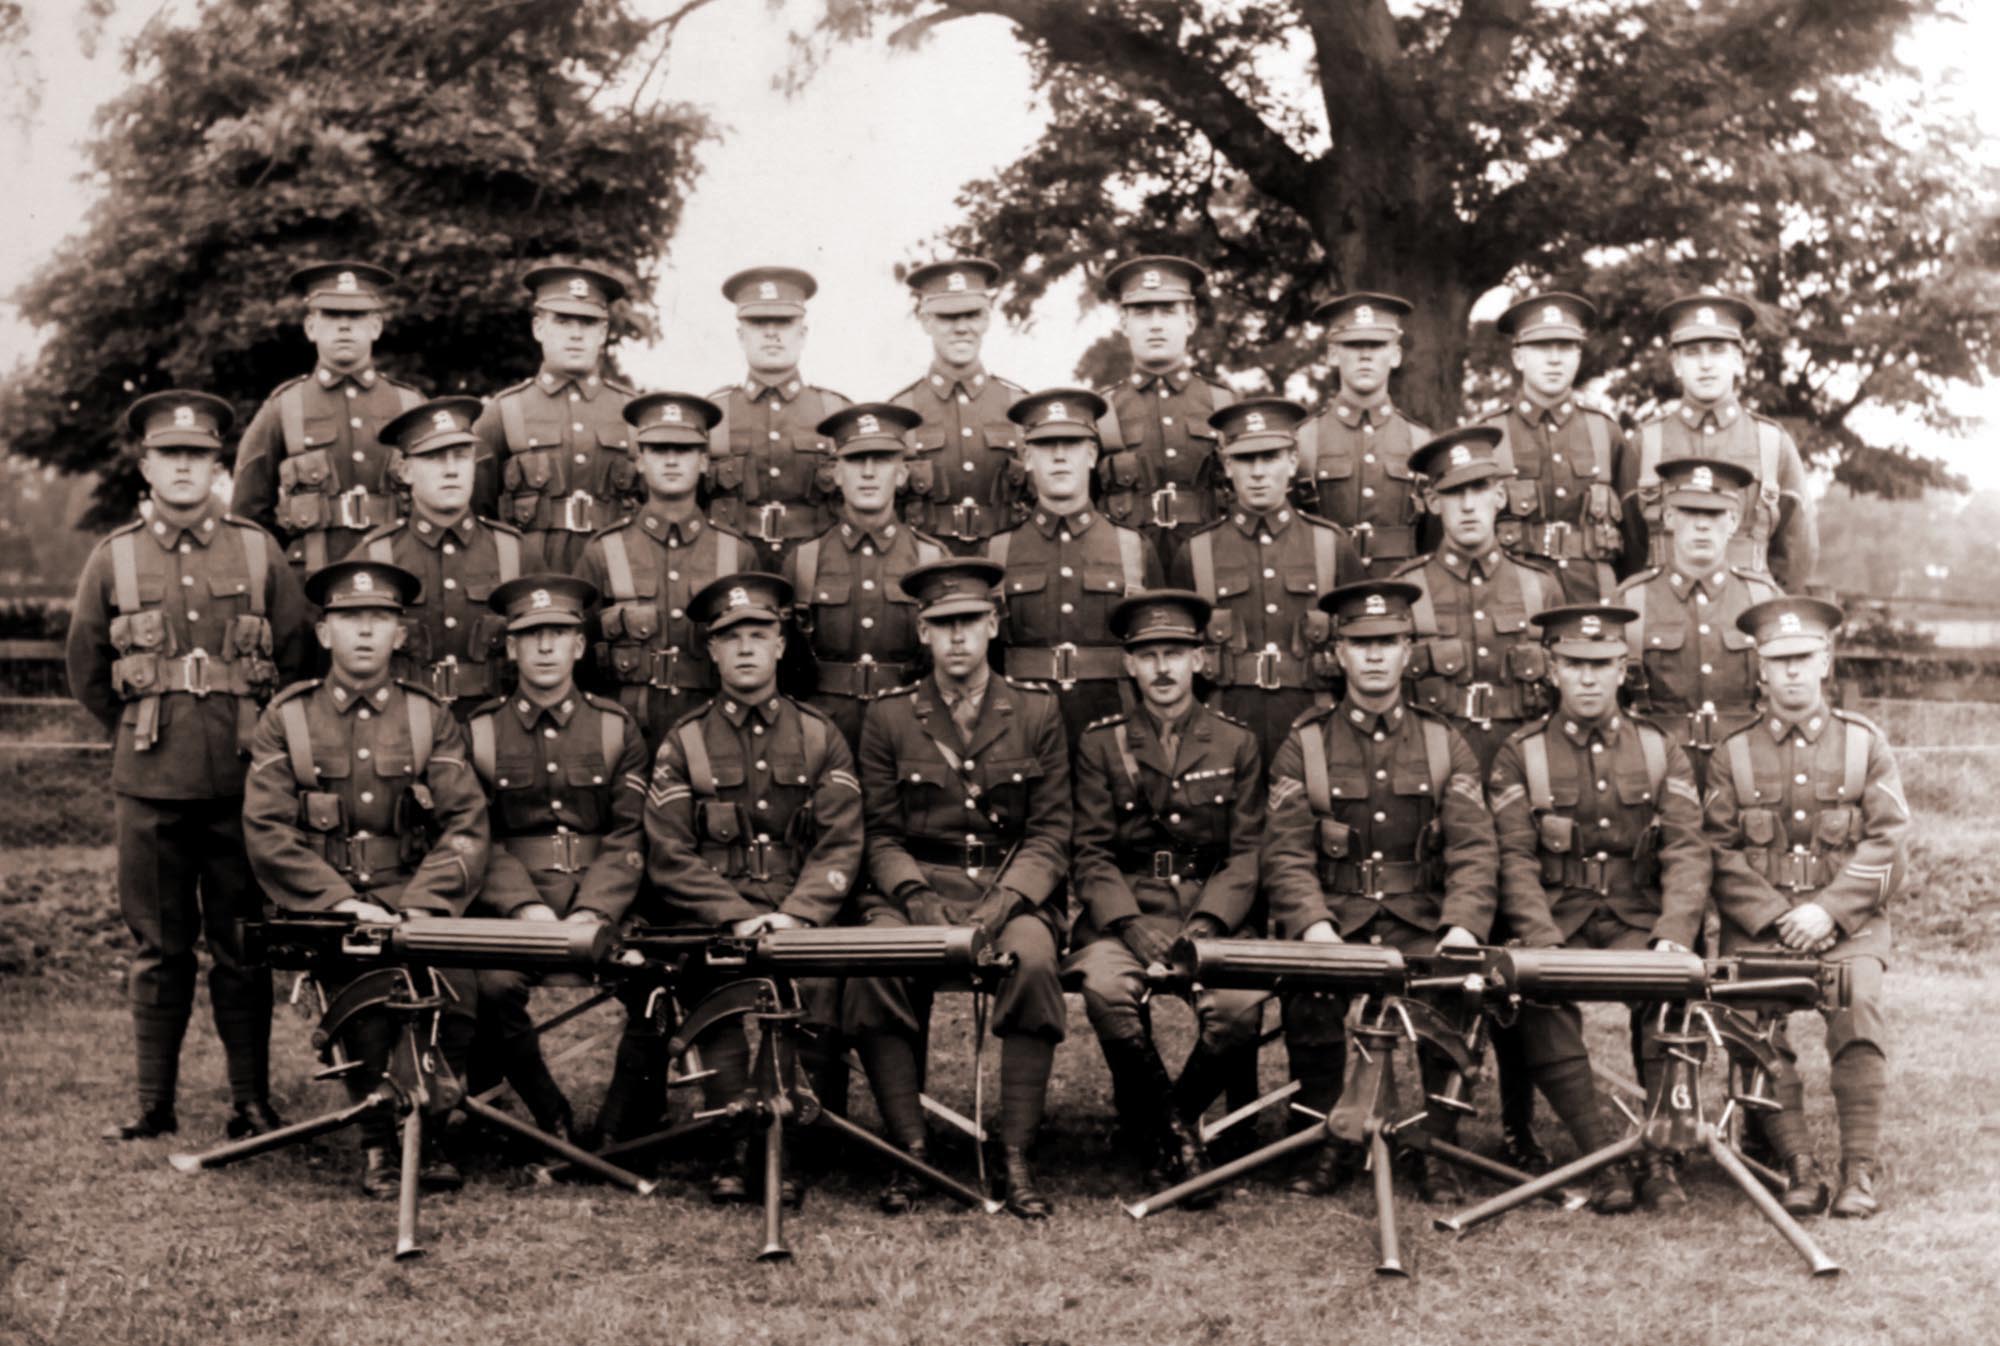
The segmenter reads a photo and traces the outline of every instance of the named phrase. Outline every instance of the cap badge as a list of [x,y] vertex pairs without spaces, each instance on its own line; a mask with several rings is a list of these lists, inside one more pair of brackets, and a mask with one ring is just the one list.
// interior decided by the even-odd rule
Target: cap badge
[[741,587],[731,588],[728,594],[727,605],[730,609],[749,606],[750,598],[747,590]]
[[335,287],[338,292],[351,293],[358,290],[357,278],[352,271],[342,271],[337,275]]
[[1716,325],[1717,321],[1715,310],[1710,307],[1701,307],[1696,314],[1696,324],[1708,326]]
[[187,404],[175,408],[173,414],[173,423],[176,428],[192,428],[196,425],[195,409]]
[[1061,401],[1055,401],[1048,404],[1044,418],[1044,423],[1069,419],[1065,404]]
[[880,434],[880,425],[876,416],[872,414],[862,414],[857,420],[856,430],[859,434]]
[[779,297],[775,282],[765,281],[758,285],[758,297],[763,300],[775,300]]
[[552,604],[550,593],[545,589],[535,589],[531,595],[531,606],[537,610],[550,608]]
[[1548,305],[1543,312],[1543,323],[1553,325],[1564,323],[1564,314],[1560,307],[1555,305]]
[[353,590],[357,592],[370,592],[374,589],[373,575],[365,570],[354,574],[352,585]]
[[1262,432],[1267,428],[1263,413],[1254,411],[1247,414],[1244,429],[1248,432]]
[[681,424],[683,420],[682,410],[679,404],[670,402],[664,405],[661,410],[661,423]]
[[1378,594],[1370,594],[1365,597],[1364,616],[1387,616],[1387,606],[1385,598]]
[[1155,269],[1148,269],[1143,272],[1141,279],[1142,288],[1156,289],[1161,287],[1162,281],[1160,272]]
[[1580,621],[1580,630],[1582,635],[1589,637],[1595,637],[1602,634],[1602,619],[1598,616],[1593,614],[1583,616]]
[[457,429],[451,413],[447,410],[440,409],[433,414],[434,427],[439,431],[448,432]]
[[1357,325],[1365,325],[1372,324],[1375,320],[1372,307],[1365,304],[1358,307],[1354,312],[1353,322]]
[[963,273],[953,272],[948,276],[947,285],[948,291],[955,293],[964,292],[967,288],[967,283]]
[[1692,489],[1703,491],[1712,491],[1714,487],[1713,469],[1704,466],[1695,468],[1692,473],[1690,480],[1690,485]]
[[588,283],[582,277],[570,279],[567,288],[569,293],[573,298],[583,299],[591,297]]
[[1465,445],[1454,445],[1450,451],[1450,466],[1455,468],[1470,464],[1472,460],[1471,450]]
[[1793,635],[1804,633],[1798,613],[1786,612],[1779,615],[1779,633]]

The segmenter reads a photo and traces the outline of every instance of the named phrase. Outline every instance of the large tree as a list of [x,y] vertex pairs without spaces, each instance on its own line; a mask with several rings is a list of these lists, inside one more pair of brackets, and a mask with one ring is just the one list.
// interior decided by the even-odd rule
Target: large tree
[[[1495,389],[1505,362],[1490,335],[1467,330],[1472,306],[1490,289],[1557,284],[1595,298],[1609,320],[1589,349],[1586,373],[1611,371],[1612,397],[1633,412],[1668,394],[1664,359],[1651,347],[1650,312],[1670,295],[1701,285],[1725,286],[1756,304],[1764,334],[1751,375],[1756,404],[1786,419],[1806,450],[1858,485],[1894,492],[1954,480],[1898,444],[1864,444],[1856,424],[1881,407],[1952,429],[1939,395],[1951,381],[1981,381],[1994,370],[1999,246],[1993,179],[1966,155],[1975,130],[1936,115],[1893,50],[1900,35],[1941,8],[1934,0],[1305,0],[1253,4],[1126,0],[824,0],[815,32],[802,36],[806,73],[833,45],[893,24],[892,40],[912,46],[945,21],[993,15],[1012,23],[1049,112],[1047,131],[1018,161],[963,189],[964,220],[947,242],[991,254],[1016,277],[1010,310],[1022,317],[1063,277],[1081,270],[1093,285],[1112,260],[1139,250],[1184,251],[1212,268],[1214,303],[1204,354],[1231,373],[1323,389],[1329,376],[1306,322],[1317,300],[1350,287],[1398,292],[1416,305],[1398,397],[1431,424],[1450,424]],[[1109,352],[1098,350],[1079,372],[1102,372]]]
[[[386,264],[404,279],[377,356],[388,370],[435,392],[488,392],[535,367],[519,275],[526,262],[554,257],[597,260],[625,270],[649,296],[654,265],[676,227],[706,122],[648,88],[675,23],[701,0],[656,19],[639,18],[625,0],[504,0],[467,6],[442,0],[204,0],[185,24],[155,18],[125,53],[130,86],[102,107],[88,152],[96,198],[86,223],[16,296],[24,317],[46,330],[38,357],[0,384],[0,438],[12,451],[73,471],[103,469],[99,517],[129,512],[138,480],[118,456],[121,411],[137,393],[182,384],[227,396],[246,417],[275,384],[310,367],[285,275],[307,259],[354,256]],[[653,331],[644,307],[620,308],[615,331],[628,337]]]

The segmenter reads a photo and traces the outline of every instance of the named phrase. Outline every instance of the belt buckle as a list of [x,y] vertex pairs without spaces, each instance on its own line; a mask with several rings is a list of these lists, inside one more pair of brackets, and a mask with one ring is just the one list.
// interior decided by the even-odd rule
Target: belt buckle
[[679,658],[678,646],[650,652],[649,682],[656,688],[670,691],[673,687],[673,677]]
[[1585,881],[1584,885],[1601,897],[1608,896],[1608,858],[1604,853],[1600,853],[1593,857],[1586,857],[1581,860],[1582,877]]
[[1152,860],[1152,878],[1170,881],[1177,880],[1174,852],[1170,850],[1154,850]]
[[1716,747],[1715,734],[1718,724],[1718,715],[1713,702],[1704,702],[1699,710],[1688,713],[1690,727],[1690,746],[1711,751]]
[[1375,527],[1372,523],[1360,522],[1350,526],[1350,532],[1359,558],[1365,565],[1373,561],[1372,549],[1372,539]]
[[1255,653],[1255,669],[1256,685],[1260,690],[1273,691],[1278,690],[1280,686],[1279,678],[1281,653],[1274,644],[1268,644],[1265,648]]
[[873,696],[873,685],[877,666],[872,654],[862,653],[856,663],[856,696],[863,700],[870,700]]
[[770,878],[769,865],[770,841],[761,837],[745,844],[745,858],[749,877],[762,881]]
[[1542,535],[1543,555],[1552,559],[1563,559],[1566,555],[1567,539],[1571,531],[1569,523],[1556,521],[1543,524],[1541,529]]
[[958,503],[950,506],[951,525],[955,536],[962,541],[970,541],[978,538],[977,525],[978,503],[970,497],[965,497]]
[[429,680],[434,694],[447,701],[455,699],[458,695],[457,689],[459,662],[454,655],[448,655],[432,665],[429,671]]
[[1156,527],[1169,528],[1175,526],[1175,504],[1177,497],[1177,487],[1171,482],[1151,493],[1150,502],[1153,523]]
[[783,502],[770,502],[758,506],[757,538],[768,543],[776,543],[782,540],[782,521],[788,508]]
[[556,862],[554,868],[557,873],[574,874],[579,872],[579,865],[577,853],[577,834],[566,830],[560,830],[553,837]]
[[1072,686],[1075,681],[1075,658],[1078,647],[1072,642],[1065,642],[1052,647],[1054,658],[1053,680],[1065,686]]
[[1812,887],[1812,856],[1807,852],[1794,850],[1784,853],[1784,869],[1785,877],[1783,886],[1792,891],[1809,891]]
[[357,530],[365,530],[370,527],[367,508],[368,492],[358,485],[336,496],[336,515],[340,527]]
[[183,657],[181,662],[186,670],[187,692],[199,698],[207,696],[212,690],[209,673],[211,658],[204,649],[198,647]]
[[1490,722],[1494,689],[1493,683],[1474,682],[1466,685],[1463,718],[1478,722]]
[[589,493],[578,490],[562,500],[562,528],[572,532],[593,532],[594,498]]
[[986,867],[987,861],[985,842],[969,838],[964,847],[965,868],[969,871],[977,871]]
[[1384,896],[1381,890],[1381,862],[1373,858],[1356,862],[1362,897],[1379,902]]

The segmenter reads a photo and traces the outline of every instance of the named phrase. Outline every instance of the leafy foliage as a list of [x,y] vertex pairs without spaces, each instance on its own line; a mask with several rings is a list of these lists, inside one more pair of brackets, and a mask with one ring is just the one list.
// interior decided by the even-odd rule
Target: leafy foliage
[[[126,53],[132,87],[103,106],[89,154],[99,197],[86,225],[17,295],[25,318],[49,331],[39,358],[0,385],[0,433],[15,452],[74,471],[110,467],[99,497],[100,514],[123,515],[136,495],[137,476],[118,462],[119,414],[136,393],[182,384],[225,395],[246,418],[274,385],[310,367],[285,275],[306,260],[357,255],[398,271],[404,285],[376,354],[390,371],[435,392],[487,392],[532,370],[535,357],[518,276],[528,262],[568,256],[624,268],[649,294],[652,267],[676,228],[707,124],[691,109],[644,97],[644,76],[633,78],[651,43],[669,41],[679,14],[644,22],[621,0],[523,0],[470,7],[429,0],[381,6],[368,0],[208,0],[185,27],[155,21]],[[616,334],[650,334],[646,313],[620,310]]]

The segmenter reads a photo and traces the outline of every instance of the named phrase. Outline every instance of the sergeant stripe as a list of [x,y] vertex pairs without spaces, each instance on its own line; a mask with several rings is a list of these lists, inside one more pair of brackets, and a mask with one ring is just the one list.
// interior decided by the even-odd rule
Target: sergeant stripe
[[1302,783],[1295,778],[1282,778],[1271,787],[1266,810],[1274,812],[1291,797],[1303,789]]
[[1499,812],[1526,797],[1526,788],[1518,783],[1507,787],[1490,800],[1489,807],[1494,812]]
[[628,773],[623,778],[624,784],[642,793],[648,792],[649,784],[646,778],[636,773]]
[[1479,805],[1483,809],[1487,807],[1484,792],[1476,778],[1469,774],[1460,774],[1452,777],[1449,788],[1451,792],[1461,795]]
[[861,788],[858,779],[851,773],[838,769],[827,772],[827,779],[830,784],[847,787],[859,795]]
[[1678,795],[1699,806],[1702,802],[1699,794],[1691,783],[1669,778],[1664,785],[1667,792]]

